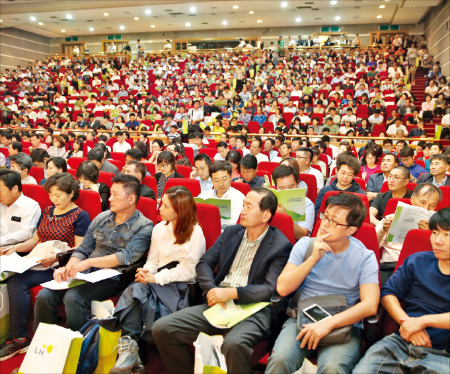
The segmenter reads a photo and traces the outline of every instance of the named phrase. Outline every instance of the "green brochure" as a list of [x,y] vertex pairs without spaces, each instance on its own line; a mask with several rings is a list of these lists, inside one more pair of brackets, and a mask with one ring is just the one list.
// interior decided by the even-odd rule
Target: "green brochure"
[[297,189],[276,190],[271,188],[273,192],[277,195],[278,203],[282,205],[285,209],[287,214],[291,216],[294,222],[306,221],[306,212],[305,214],[306,206],[306,189],[296,188]]
[[231,199],[227,199],[209,198],[205,200],[199,197],[195,197],[194,199],[195,201],[200,203],[204,203],[216,206],[219,208],[221,219],[227,219],[225,220],[231,219]]

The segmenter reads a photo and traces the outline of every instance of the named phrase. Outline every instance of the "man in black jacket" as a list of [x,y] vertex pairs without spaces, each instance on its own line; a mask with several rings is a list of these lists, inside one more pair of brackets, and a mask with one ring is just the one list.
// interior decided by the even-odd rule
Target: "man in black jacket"
[[212,335],[226,333],[222,348],[229,373],[250,373],[251,367],[252,347],[258,342],[268,337],[270,333],[271,308],[266,307],[229,329],[224,330],[213,327],[202,314],[208,308],[220,303],[223,308],[226,302],[233,300],[239,304],[247,304],[261,302],[268,302],[275,293],[277,279],[288,258],[292,245],[279,230],[269,225],[277,207],[277,198],[270,190],[263,188],[256,188],[247,194],[241,214],[240,225],[227,227],[211,248],[204,254],[196,268],[197,280],[208,303],[184,309],[162,318],[155,323],[152,331],[155,342],[169,374],[193,373],[194,363],[191,347],[200,332]]
[[140,197],[147,197],[155,199],[155,192],[150,188],[146,185],[142,183],[146,175],[147,170],[144,164],[140,162],[136,161],[130,161],[122,168],[122,174],[126,174],[134,176],[139,180],[140,184]]

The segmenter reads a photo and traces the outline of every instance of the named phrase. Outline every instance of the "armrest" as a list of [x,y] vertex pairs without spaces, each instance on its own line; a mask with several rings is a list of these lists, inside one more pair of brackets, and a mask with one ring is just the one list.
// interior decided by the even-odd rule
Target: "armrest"
[[68,250],[70,251],[59,253],[56,256],[56,257],[59,264],[59,267],[63,267],[66,266],[74,250]]
[[368,324],[377,324],[378,322],[381,318],[384,312],[384,309],[380,302],[378,307],[377,312],[375,315],[368,317],[364,320],[366,320]]

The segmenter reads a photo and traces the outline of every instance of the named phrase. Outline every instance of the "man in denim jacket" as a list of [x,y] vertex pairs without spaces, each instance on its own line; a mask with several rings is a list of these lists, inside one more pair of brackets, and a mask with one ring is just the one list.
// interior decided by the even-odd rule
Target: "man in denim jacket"
[[[77,272],[84,272],[88,273],[103,268],[115,268],[120,270],[137,262],[144,254],[150,245],[153,223],[135,208],[140,195],[140,184],[136,177],[122,174],[113,178],[113,186],[111,187],[110,210],[99,214],[92,222],[81,245],[75,250],[66,266],[57,269],[54,273],[54,279],[59,282],[75,278]],[[75,331],[79,330],[89,319],[92,300],[103,300],[113,297],[128,286],[118,276],[94,283],[88,283],[65,290],[53,290],[45,288],[40,292],[37,298],[35,307],[34,330],[42,322],[52,324],[57,324],[57,307],[62,301],[65,305],[67,318],[66,323],[67,327]]]

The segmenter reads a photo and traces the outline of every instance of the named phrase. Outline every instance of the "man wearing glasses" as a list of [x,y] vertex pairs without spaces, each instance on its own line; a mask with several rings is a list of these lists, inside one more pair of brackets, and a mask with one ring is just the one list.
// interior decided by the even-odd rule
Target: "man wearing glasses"
[[411,181],[415,183],[417,179],[421,173],[424,173],[428,171],[423,167],[415,163],[414,158],[414,150],[411,148],[407,146],[402,149],[401,150],[399,154],[402,164],[407,168],[408,168],[411,175]]
[[[400,254],[403,244],[401,243],[394,243],[386,241],[394,216],[394,214],[390,214],[383,218],[376,226],[376,231],[379,245],[382,249],[382,253],[380,261],[380,273],[382,286],[384,285],[392,274],[394,270]],[[411,195],[411,205],[421,207],[430,211],[435,211],[438,204],[442,199],[442,193],[439,188],[430,183],[422,183],[417,185]],[[429,229],[428,221],[421,220],[417,228],[422,229]]]
[[384,218],[384,211],[388,201],[392,198],[410,198],[412,195],[412,191],[407,190],[407,186],[410,177],[410,173],[408,169],[404,166],[397,166],[392,169],[387,177],[389,191],[382,193],[378,194],[372,202],[369,210],[370,214],[370,219],[371,223],[375,226],[380,222],[377,217]]
[[324,185],[324,181],[322,173],[316,169],[311,167],[311,162],[313,157],[313,153],[311,149],[306,147],[301,147],[296,153],[297,162],[299,166],[300,174],[304,173],[305,174],[310,174],[315,176],[317,185],[318,193],[322,189]]
[[304,358],[310,356],[313,350],[316,350],[321,339],[337,328],[353,325],[349,343],[321,346],[318,350],[318,372],[325,373],[351,372],[360,358],[362,319],[375,314],[378,306],[380,292],[378,282],[378,264],[374,253],[366,248],[363,243],[352,237],[362,224],[367,211],[361,199],[353,194],[342,193],[328,198],[318,233],[310,256],[305,259],[311,237],[301,238],[292,249],[289,260],[277,281],[277,292],[283,297],[301,289],[301,300],[316,296],[337,295],[345,295],[349,306],[347,310],[317,322],[305,325],[298,334],[296,318],[289,318],[284,324],[282,330],[275,343],[272,354],[269,359],[266,373],[293,373],[301,367]]

